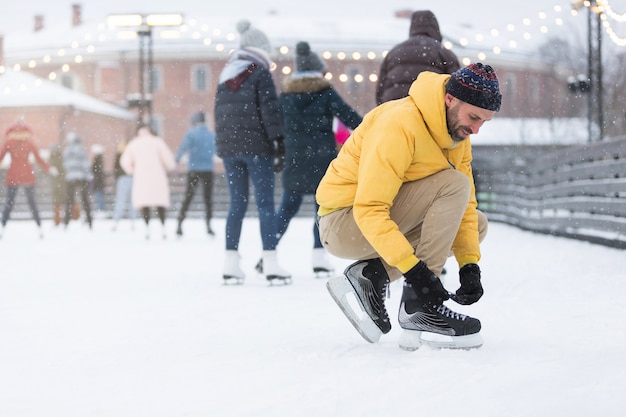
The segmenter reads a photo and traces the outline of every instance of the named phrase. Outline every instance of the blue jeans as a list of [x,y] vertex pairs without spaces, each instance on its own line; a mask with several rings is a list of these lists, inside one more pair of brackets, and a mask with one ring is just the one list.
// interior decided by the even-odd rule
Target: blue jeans
[[237,157],[224,157],[223,161],[230,195],[230,203],[226,223],[226,250],[238,250],[243,220],[247,210],[249,195],[249,182],[251,181],[254,188],[254,195],[258,213],[263,250],[275,250],[278,242],[276,231],[276,225],[274,201],[274,191],[275,175],[273,169],[273,156],[239,156]]
[[131,219],[136,219],[138,215],[137,211],[132,207],[131,196],[133,180],[132,176],[126,175],[122,175],[117,178],[116,185],[113,220],[117,221],[124,217],[124,211],[128,210],[128,217]]
[[[281,204],[276,214],[277,228],[277,234],[279,241],[286,231],[292,218],[296,215],[300,208],[302,203],[304,194],[294,191],[285,190],[282,196]],[[313,231],[313,238],[314,248],[322,248],[323,246],[320,239],[319,230],[317,223],[314,218]],[[319,205],[315,201],[315,213],[319,209]]]
[[105,211],[106,207],[105,206],[105,196],[104,191],[100,190],[95,190],[93,193],[96,209],[100,211]]

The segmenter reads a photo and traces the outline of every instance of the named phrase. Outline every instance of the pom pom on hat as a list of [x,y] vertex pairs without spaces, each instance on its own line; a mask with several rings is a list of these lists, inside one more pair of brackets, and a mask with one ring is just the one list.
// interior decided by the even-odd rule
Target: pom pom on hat
[[499,89],[499,82],[495,72],[491,66],[480,63],[476,63],[460,69],[453,73],[446,86],[446,92],[466,103],[492,111],[499,111],[501,106],[502,96]]
[[322,73],[326,71],[326,65],[319,57],[315,52],[311,51],[310,45],[306,42],[302,41],[296,45],[296,71],[300,72],[305,71],[318,71]]
[[5,137],[8,139],[25,139],[32,138],[33,133],[30,127],[20,120],[7,128],[5,132]]
[[254,47],[259,48],[263,50],[269,54],[271,51],[271,47],[269,41],[267,37],[263,32],[256,28],[252,26],[250,21],[246,19],[242,19],[236,24],[236,28],[240,35],[240,47]]

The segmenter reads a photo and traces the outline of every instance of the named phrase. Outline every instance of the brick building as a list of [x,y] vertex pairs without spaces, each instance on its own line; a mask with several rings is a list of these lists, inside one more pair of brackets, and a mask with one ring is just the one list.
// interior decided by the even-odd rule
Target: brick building
[[[85,24],[81,20],[80,5],[73,5],[71,27],[47,27],[42,16],[35,17],[35,32],[17,39],[12,37],[0,51],[3,55],[0,77],[16,71],[28,72],[139,116],[149,114],[159,132],[174,150],[188,127],[189,116],[200,108],[211,115],[218,76],[230,51],[238,46],[238,38],[235,29],[237,19],[223,18],[205,18],[185,19],[179,27],[121,28],[108,26],[105,21]],[[274,48],[275,82],[279,91],[283,79],[293,68],[293,46],[300,40],[306,40],[325,60],[334,86],[346,101],[363,114],[374,107],[374,94],[378,69],[385,52],[397,43],[405,39],[408,33],[407,13],[401,13],[399,18],[376,20],[376,29],[363,34],[363,22],[349,22],[337,20],[282,20],[278,15],[252,19],[254,25],[266,32]],[[483,61],[496,67],[501,80],[504,99],[499,117],[555,117],[568,115],[566,83],[554,82],[565,76],[556,69],[529,61],[528,56],[505,53]],[[110,120],[102,127],[102,122],[85,118],[74,121],[72,128],[88,137],[95,132],[111,130],[133,133],[127,120]],[[70,122],[51,121],[41,113],[42,120],[33,123],[45,125],[50,132],[57,130],[55,135],[46,136],[44,146],[59,141]],[[97,139],[105,145],[108,154],[112,154],[121,135],[116,133]],[[460,48],[454,52],[468,63],[477,60],[466,58],[471,51]],[[0,122],[15,117],[15,113],[6,114],[0,107]],[[36,120],[38,111],[28,116]],[[552,100],[544,100],[547,94]]]

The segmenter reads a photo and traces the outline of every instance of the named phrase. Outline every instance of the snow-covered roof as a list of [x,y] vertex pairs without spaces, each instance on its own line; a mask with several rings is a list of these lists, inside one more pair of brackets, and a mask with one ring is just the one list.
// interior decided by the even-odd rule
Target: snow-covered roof
[[485,123],[477,134],[471,137],[473,146],[521,145],[550,145],[555,144],[564,145],[585,144],[588,140],[588,121],[583,118],[555,118],[551,119],[541,118],[501,118],[496,115],[493,119]]
[[131,120],[137,116],[127,110],[99,100],[87,95],[64,87],[48,80],[37,77],[28,72],[8,70],[0,74],[0,108],[11,107],[60,106],[72,106],[76,109],[93,113]]

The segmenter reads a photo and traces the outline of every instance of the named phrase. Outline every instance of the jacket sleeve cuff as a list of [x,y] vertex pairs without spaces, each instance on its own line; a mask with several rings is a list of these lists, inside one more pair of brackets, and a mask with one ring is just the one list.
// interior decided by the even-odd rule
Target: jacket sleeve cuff
[[458,258],[457,257],[457,261],[460,269],[461,268],[468,264],[477,264],[479,260],[477,256],[472,255],[469,255]]
[[403,260],[395,266],[403,273],[401,274],[403,274],[410,270],[412,268],[419,262],[419,260],[415,255],[411,255]]

